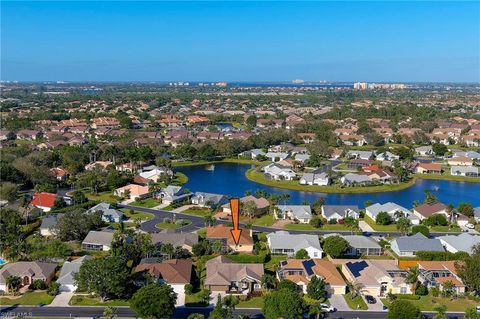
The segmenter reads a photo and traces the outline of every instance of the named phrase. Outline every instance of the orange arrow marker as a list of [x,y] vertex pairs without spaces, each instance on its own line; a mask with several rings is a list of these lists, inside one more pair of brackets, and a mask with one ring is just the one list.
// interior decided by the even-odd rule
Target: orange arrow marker
[[239,227],[239,199],[237,198],[233,198],[231,199],[230,200],[230,204],[232,216],[233,229],[231,229],[231,233],[235,243],[235,245],[239,245],[240,236],[242,231]]

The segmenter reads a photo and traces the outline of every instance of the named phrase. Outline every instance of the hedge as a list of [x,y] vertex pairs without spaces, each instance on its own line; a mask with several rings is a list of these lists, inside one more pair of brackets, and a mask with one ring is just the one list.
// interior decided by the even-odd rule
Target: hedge
[[95,201],[88,201],[84,203],[79,204],[65,207],[60,209],[52,210],[49,212],[50,214],[55,213],[64,213],[77,209],[88,209],[100,203],[100,201]]
[[418,295],[408,294],[396,294],[394,295],[398,298],[396,299],[413,300],[418,300],[422,297]]

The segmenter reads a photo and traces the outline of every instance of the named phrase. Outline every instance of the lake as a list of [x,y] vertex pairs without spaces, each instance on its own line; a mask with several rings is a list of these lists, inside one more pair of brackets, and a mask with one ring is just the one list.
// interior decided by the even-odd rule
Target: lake
[[363,207],[365,202],[369,200],[382,203],[391,201],[410,209],[415,200],[422,202],[424,198],[424,190],[428,189],[441,201],[447,204],[451,203],[456,206],[461,202],[469,202],[475,207],[480,206],[480,183],[472,183],[437,180],[424,180],[418,179],[413,186],[403,190],[392,192],[357,194],[331,194],[306,192],[276,188],[252,182],[245,177],[245,172],[252,166],[239,164],[220,163],[214,165],[214,170],[207,170],[208,165],[178,167],[177,170],[187,175],[189,180],[185,187],[194,192],[199,191],[224,194],[237,197],[243,197],[246,191],[264,190],[268,193],[275,194],[289,194],[290,198],[288,202],[292,204],[300,204],[305,201],[313,203],[318,197],[324,197],[327,204],[349,204]]

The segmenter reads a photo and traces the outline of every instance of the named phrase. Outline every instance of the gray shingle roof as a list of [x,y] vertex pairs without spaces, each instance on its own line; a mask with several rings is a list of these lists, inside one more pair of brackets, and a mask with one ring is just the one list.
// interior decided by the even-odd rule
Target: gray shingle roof
[[405,236],[394,239],[392,242],[396,242],[398,247],[400,251],[445,251],[439,239],[430,239],[426,237],[420,233],[416,233],[415,235],[409,236]]
[[463,233],[459,235],[446,235],[437,238],[443,243],[445,243],[451,246],[457,250],[466,252],[470,254],[472,253],[472,247],[477,244],[480,244],[480,235],[475,235]]
[[336,213],[344,217],[347,215],[347,211],[349,210],[353,211],[357,213],[359,212],[359,207],[356,205],[323,205],[322,207],[322,211],[325,216],[327,219],[331,216]]
[[322,250],[319,240],[318,236],[314,235],[302,234],[291,234],[285,231],[279,231],[268,234],[267,237],[270,241],[270,249],[292,249],[296,250],[303,249],[308,247],[312,247],[317,249]]

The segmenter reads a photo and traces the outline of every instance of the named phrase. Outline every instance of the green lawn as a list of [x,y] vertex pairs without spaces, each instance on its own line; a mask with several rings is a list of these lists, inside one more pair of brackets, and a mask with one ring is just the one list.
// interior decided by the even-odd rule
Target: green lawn
[[265,269],[266,271],[275,272],[279,265],[280,261],[286,260],[289,257],[286,255],[270,255],[270,256],[265,264]]
[[154,218],[153,214],[145,212],[136,211],[135,210],[133,214],[130,213],[130,209],[121,209],[121,210],[124,214],[126,217],[134,219],[134,218],[138,218],[144,221],[145,220],[150,220]]
[[447,168],[445,172],[446,173],[440,174],[442,175],[436,174],[414,174],[413,176],[416,178],[422,179],[441,180],[459,181],[464,182],[480,183],[480,178],[478,177],[474,177],[458,176],[450,175],[450,168]]
[[364,221],[369,225],[376,231],[393,232],[398,232],[398,231],[395,224],[388,225],[377,225],[374,220],[369,217],[370,216],[365,216]]
[[200,291],[194,294],[188,295],[185,296],[185,306],[188,307],[206,307],[210,304],[204,300],[204,295],[202,291]]
[[27,292],[22,295],[18,297],[0,297],[0,305],[37,305],[41,304],[46,305],[51,303],[54,297],[49,295],[43,291],[39,292],[36,291],[32,292]]
[[301,223],[296,224],[292,223],[293,224],[286,224],[284,227],[284,229],[289,230],[318,230],[309,224],[305,224]]
[[262,296],[260,297],[254,297],[249,300],[241,301],[239,301],[238,305],[235,307],[240,308],[263,308],[264,302],[264,297]]
[[353,310],[367,310],[368,308],[367,304],[365,302],[362,297],[363,296],[358,295],[354,298],[352,299],[350,294],[345,294],[347,295],[343,295],[345,300],[349,307]]
[[272,214],[265,214],[257,218],[241,218],[241,221],[245,223],[250,223],[254,225],[267,227],[273,225],[275,222],[276,221]]
[[111,306],[129,306],[129,301],[127,300],[122,300],[118,299],[112,300],[107,300],[104,302],[101,301],[100,298],[96,297],[81,295],[74,295],[71,300],[69,304],[73,306],[104,306],[102,307]]
[[448,226],[434,226],[430,227],[430,232],[461,232],[461,228],[460,227],[456,225],[452,225],[452,227]]
[[113,203],[118,203],[120,200],[120,198],[116,196],[113,195],[112,192],[108,192],[110,191],[106,192],[101,192],[97,194],[89,193],[91,194],[86,194],[86,197],[91,200],[101,201],[110,203],[115,204]]
[[160,203],[158,200],[151,198],[148,198],[137,201],[134,201],[129,205],[143,207],[148,208],[152,208],[156,206],[160,205]]
[[414,179],[404,183],[388,185],[367,186],[349,187],[344,187],[340,185],[323,186],[311,185],[300,185],[298,180],[288,181],[285,180],[279,181],[266,178],[263,173],[254,168],[253,168],[246,171],[245,176],[250,180],[257,183],[273,187],[295,190],[304,191],[326,193],[375,193],[401,190],[410,187],[415,183]]
[[351,231],[350,227],[349,229],[345,224],[327,224],[329,223],[325,224],[321,227],[321,230],[340,231]]
[[[466,298],[459,298],[455,299],[451,298],[435,297],[429,295],[423,296],[418,300],[407,300],[421,309],[421,311],[434,311],[434,307],[435,308],[441,305],[445,305],[447,307],[447,311],[457,311],[462,312],[466,310],[464,309],[475,307],[478,305],[478,302],[473,301]],[[380,300],[388,307],[390,304],[385,298]]]
[[161,222],[161,223],[156,224],[156,227],[162,229],[177,229],[185,226],[191,224],[191,221],[187,220],[184,220],[188,223],[182,225],[174,223]]
[[208,208],[204,207],[191,207],[181,212],[182,214],[186,214],[198,216],[202,217],[212,214],[212,210]]

